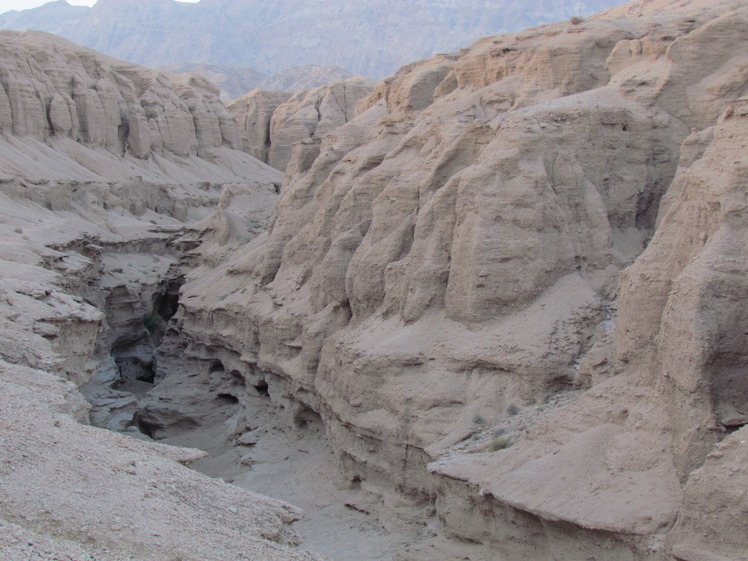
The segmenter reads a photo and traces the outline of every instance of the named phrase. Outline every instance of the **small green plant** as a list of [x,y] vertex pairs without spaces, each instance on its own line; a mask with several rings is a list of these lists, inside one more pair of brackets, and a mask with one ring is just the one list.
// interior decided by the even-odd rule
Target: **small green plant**
[[520,411],[519,407],[514,404],[510,404],[507,409],[507,413],[509,416],[513,416],[517,415]]
[[570,23],[573,25],[578,25],[584,22],[586,20],[582,17],[578,16],[575,16],[570,18]]
[[161,326],[163,322],[162,318],[159,314],[155,312],[151,312],[143,317],[143,323],[145,327],[149,333],[153,333],[158,330]]
[[23,234],[23,231],[21,227],[13,229],[15,230],[13,231],[18,234]]
[[510,447],[511,443],[507,438],[503,437],[495,437],[487,446],[487,450],[491,452],[499,451]]

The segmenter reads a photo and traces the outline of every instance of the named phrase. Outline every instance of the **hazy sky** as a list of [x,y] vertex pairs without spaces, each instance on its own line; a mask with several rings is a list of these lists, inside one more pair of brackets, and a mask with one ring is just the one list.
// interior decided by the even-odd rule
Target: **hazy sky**
[[[51,0],[0,0],[0,13],[12,10],[23,10],[43,5]],[[86,5],[90,6],[96,3],[96,0],[67,0],[68,3],[74,5]],[[177,1],[196,2],[200,0],[179,0]]]

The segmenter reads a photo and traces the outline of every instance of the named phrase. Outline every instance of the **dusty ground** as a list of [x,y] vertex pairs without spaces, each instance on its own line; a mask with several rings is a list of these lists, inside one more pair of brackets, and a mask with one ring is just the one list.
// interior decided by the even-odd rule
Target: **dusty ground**
[[255,428],[252,440],[258,440],[254,445],[237,445],[226,438],[226,425],[238,408],[227,409],[200,427],[165,439],[161,442],[207,450],[209,456],[195,463],[194,468],[204,474],[222,479],[244,489],[290,502],[304,511],[304,518],[292,525],[301,539],[300,548],[327,556],[331,561],[389,561],[404,547],[431,534],[425,525],[403,520],[398,523],[400,531],[387,530],[373,515],[361,512],[376,508],[377,499],[364,489],[353,489],[339,479],[339,470],[320,423],[311,423],[302,428],[290,428],[276,416],[277,408],[261,397],[250,398],[249,408]]

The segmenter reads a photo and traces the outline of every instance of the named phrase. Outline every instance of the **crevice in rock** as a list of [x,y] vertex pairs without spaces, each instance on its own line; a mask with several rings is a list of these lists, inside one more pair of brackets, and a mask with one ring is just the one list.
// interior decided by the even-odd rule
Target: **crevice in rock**
[[269,398],[270,396],[268,383],[264,380],[262,380],[252,386],[256,391],[258,395]]

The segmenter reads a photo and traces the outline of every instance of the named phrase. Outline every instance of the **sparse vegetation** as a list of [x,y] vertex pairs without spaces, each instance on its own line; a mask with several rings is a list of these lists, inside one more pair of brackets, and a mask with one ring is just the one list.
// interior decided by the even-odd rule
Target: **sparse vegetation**
[[484,417],[483,416],[479,414],[475,414],[472,419],[474,424],[480,425],[484,423],[485,421]]
[[503,437],[497,437],[492,440],[487,446],[487,451],[494,452],[500,450],[506,449],[506,448],[510,447],[511,443],[507,438]]
[[582,17],[578,16],[575,16],[570,18],[570,23],[573,25],[578,25],[584,22],[586,20]]
[[13,231],[18,234],[23,234],[23,231],[21,227],[13,229],[15,230]]
[[510,416],[514,416],[518,414],[520,410],[519,407],[514,404],[510,404],[507,409],[507,414]]

